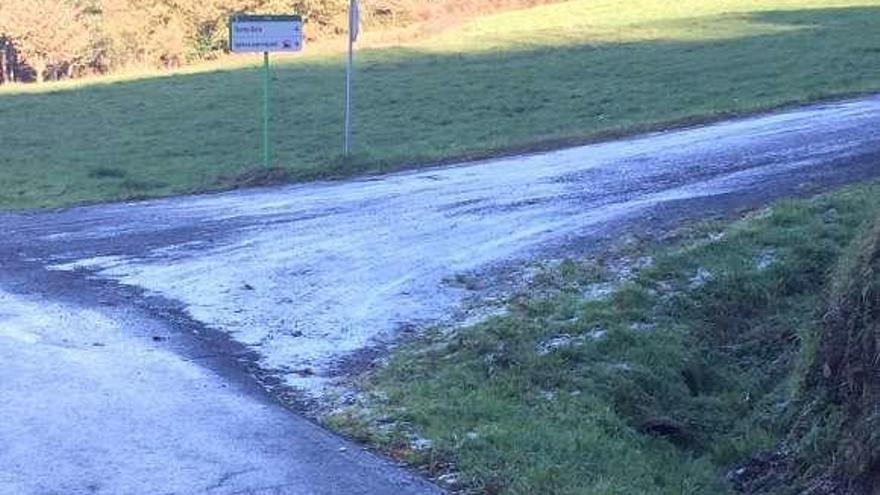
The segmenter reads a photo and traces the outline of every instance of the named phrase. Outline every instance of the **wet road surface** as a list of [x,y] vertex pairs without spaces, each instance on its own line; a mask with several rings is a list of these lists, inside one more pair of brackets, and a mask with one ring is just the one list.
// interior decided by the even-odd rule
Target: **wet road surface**
[[[586,249],[605,238],[653,222],[659,225],[759,205],[779,197],[805,193],[880,176],[880,98],[874,97],[810,107],[740,120],[545,153],[340,182],[325,182],[124,204],[83,207],[55,212],[0,215],[0,287],[38,302],[21,304],[21,315],[43,304],[62,304],[69,311],[121,312],[136,321],[114,322],[117,334],[147,318],[168,328],[169,340],[159,342],[164,353],[206,368],[214,381],[245,380],[238,369],[255,376],[276,395],[318,397],[333,389],[342,368],[364,349],[395,342],[401,331],[460,318],[462,302],[474,295],[460,279],[516,270],[528,262]],[[9,325],[0,328],[0,353],[19,353],[1,342],[17,339]],[[13,371],[0,369],[0,401],[15,393],[2,385]],[[181,382],[197,402],[206,388]],[[17,434],[0,424],[0,446]],[[0,472],[10,464],[10,455],[0,449]],[[307,437],[304,444],[317,449],[324,440]],[[198,359],[206,346],[214,348],[208,361]],[[220,430],[235,432],[241,425],[233,422]],[[296,425],[288,434],[297,442]]]

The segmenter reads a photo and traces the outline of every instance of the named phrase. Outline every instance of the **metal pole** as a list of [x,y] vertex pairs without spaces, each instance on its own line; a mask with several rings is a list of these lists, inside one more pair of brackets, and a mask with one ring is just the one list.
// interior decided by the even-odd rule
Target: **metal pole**
[[270,97],[269,93],[270,87],[269,52],[264,52],[263,97],[263,157],[264,165],[267,169],[271,165],[270,144],[270,105],[269,101]]
[[349,9],[348,55],[346,70],[345,116],[344,143],[344,155],[349,156],[351,152],[352,130],[351,126],[352,115],[352,80],[353,58],[353,30],[355,29],[354,22],[354,11],[353,0],[350,4]]

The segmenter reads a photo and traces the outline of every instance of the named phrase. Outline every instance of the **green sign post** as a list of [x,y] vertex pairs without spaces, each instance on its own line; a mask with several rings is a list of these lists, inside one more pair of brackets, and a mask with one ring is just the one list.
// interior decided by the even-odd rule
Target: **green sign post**
[[271,165],[271,152],[270,148],[271,144],[269,127],[271,119],[270,114],[270,81],[271,77],[270,73],[269,52],[263,52],[263,142],[263,156],[264,166],[268,169]]
[[270,52],[296,52],[301,51],[303,46],[302,17],[297,15],[251,15],[237,14],[230,17],[229,30],[230,50],[234,53],[263,53],[263,84],[262,93],[263,99],[262,112],[263,116],[262,123],[263,131],[262,136],[263,158],[264,166],[268,168],[271,164],[271,150],[270,127],[271,116],[270,99],[270,71],[269,56]]

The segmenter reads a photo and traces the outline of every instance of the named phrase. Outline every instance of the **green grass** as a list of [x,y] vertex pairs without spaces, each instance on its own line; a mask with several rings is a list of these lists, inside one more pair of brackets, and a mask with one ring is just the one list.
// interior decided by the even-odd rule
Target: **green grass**
[[[650,240],[626,242],[597,257],[568,261],[540,272],[528,290],[510,300],[509,313],[469,328],[437,331],[397,350],[388,364],[365,380],[362,402],[329,415],[326,423],[435,473],[456,472],[461,484],[483,493],[528,494],[725,494],[724,472],[757,451],[774,448],[789,429],[798,408],[790,406],[800,387],[801,341],[812,336],[823,313],[829,272],[860,226],[880,213],[880,185],[872,183],[805,200],[784,201],[729,225],[707,223],[680,230],[677,238],[659,246]],[[584,290],[599,281],[615,278],[613,268],[622,259],[652,261],[603,300],[585,300]],[[432,441],[430,448],[418,448],[418,436]]]
[[476,19],[452,31],[405,47],[365,50],[359,53],[356,80],[356,156],[346,161],[339,156],[341,145],[343,57],[323,52],[296,59],[279,59],[273,74],[275,170],[260,171],[260,70],[254,65],[236,65],[141,79],[120,77],[34,88],[0,88],[0,208],[43,207],[220,189],[271,181],[334,177],[554,145],[813,100],[880,89],[880,4],[875,0],[631,0],[578,0]]

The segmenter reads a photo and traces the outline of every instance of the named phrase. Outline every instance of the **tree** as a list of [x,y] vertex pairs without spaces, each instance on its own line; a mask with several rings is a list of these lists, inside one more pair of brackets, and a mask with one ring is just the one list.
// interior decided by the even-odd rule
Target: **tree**
[[21,60],[33,69],[37,81],[42,82],[47,74],[47,68],[72,64],[82,51],[88,47],[90,39],[88,30],[83,23],[84,7],[81,2],[73,0],[4,0],[0,5],[0,34],[11,39]]
[[4,36],[0,35],[0,84],[8,83],[15,80],[15,70],[17,65],[17,61],[14,52],[12,43],[10,39]]

